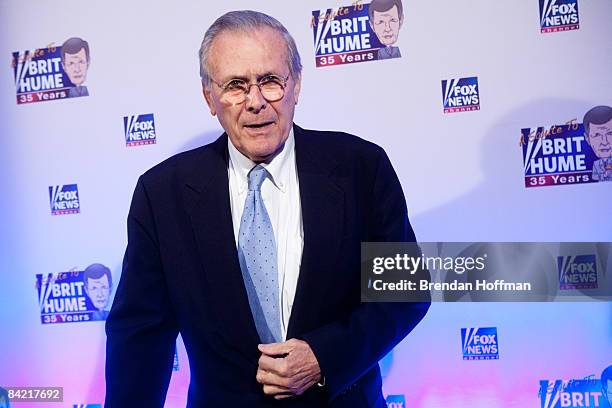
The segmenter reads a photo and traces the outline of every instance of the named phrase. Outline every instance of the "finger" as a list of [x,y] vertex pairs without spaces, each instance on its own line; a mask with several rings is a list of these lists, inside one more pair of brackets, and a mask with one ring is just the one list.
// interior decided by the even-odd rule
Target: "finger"
[[281,400],[290,398],[294,397],[294,394],[278,394],[273,397],[277,400]]
[[257,371],[256,378],[257,382],[264,385],[268,385],[277,386],[289,389],[290,384],[290,380],[271,372],[265,371],[261,369]]
[[276,358],[269,356],[263,353],[258,360],[258,364],[259,368],[264,370],[273,372],[279,374],[286,366],[286,361],[282,358]]
[[259,344],[258,347],[259,351],[267,355],[272,356],[276,356],[288,354],[292,349],[294,343],[285,342],[281,342],[283,343],[279,343]]
[[273,385],[269,385],[266,384],[263,386],[263,390],[266,395],[293,395],[289,389],[284,387]]

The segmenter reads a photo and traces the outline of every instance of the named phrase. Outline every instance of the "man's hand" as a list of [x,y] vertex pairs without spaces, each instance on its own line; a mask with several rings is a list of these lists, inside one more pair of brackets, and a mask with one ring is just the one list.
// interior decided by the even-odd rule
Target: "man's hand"
[[321,379],[321,371],[317,360],[310,346],[304,341],[296,339],[291,339],[282,343],[261,344],[257,347],[262,354],[259,360],[256,380],[262,384],[264,393],[268,395],[273,395],[275,399],[282,399],[300,395]]

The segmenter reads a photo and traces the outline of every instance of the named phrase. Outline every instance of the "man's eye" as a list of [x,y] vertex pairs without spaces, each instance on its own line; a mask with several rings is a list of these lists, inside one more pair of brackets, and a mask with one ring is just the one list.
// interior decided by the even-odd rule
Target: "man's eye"
[[244,81],[236,80],[232,80],[226,85],[226,89],[229,90],[244,90],[246,87],[246,85]]
[[274,76],[267,76],[269,77],[265,77],[260,80],[260,84],[265,85],[278,85],[282,84],[282,80],[278,77]]

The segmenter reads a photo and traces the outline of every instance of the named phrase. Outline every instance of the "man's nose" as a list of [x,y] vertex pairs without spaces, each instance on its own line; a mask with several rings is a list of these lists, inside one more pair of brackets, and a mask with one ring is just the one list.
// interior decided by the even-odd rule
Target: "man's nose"
[[246,95],[246,100],[245,102],[247,110],[257,113],[266,106],[267,102],[263,96],[259,87],[252,83]]

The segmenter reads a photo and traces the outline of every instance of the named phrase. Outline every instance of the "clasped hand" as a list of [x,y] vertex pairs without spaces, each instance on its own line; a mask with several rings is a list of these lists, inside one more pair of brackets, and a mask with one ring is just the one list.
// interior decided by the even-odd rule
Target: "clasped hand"
[[263,390],[265,394],[274,396],[275,399],[284,399],[303,394],[309,387],[321,380],[321,371],[316,357],[307,342],[296,339],[291,339],[285,342],[279,343],[261,344],[257,347],[262,354],[259,360],[256,378],[259,383],[263,385]]

